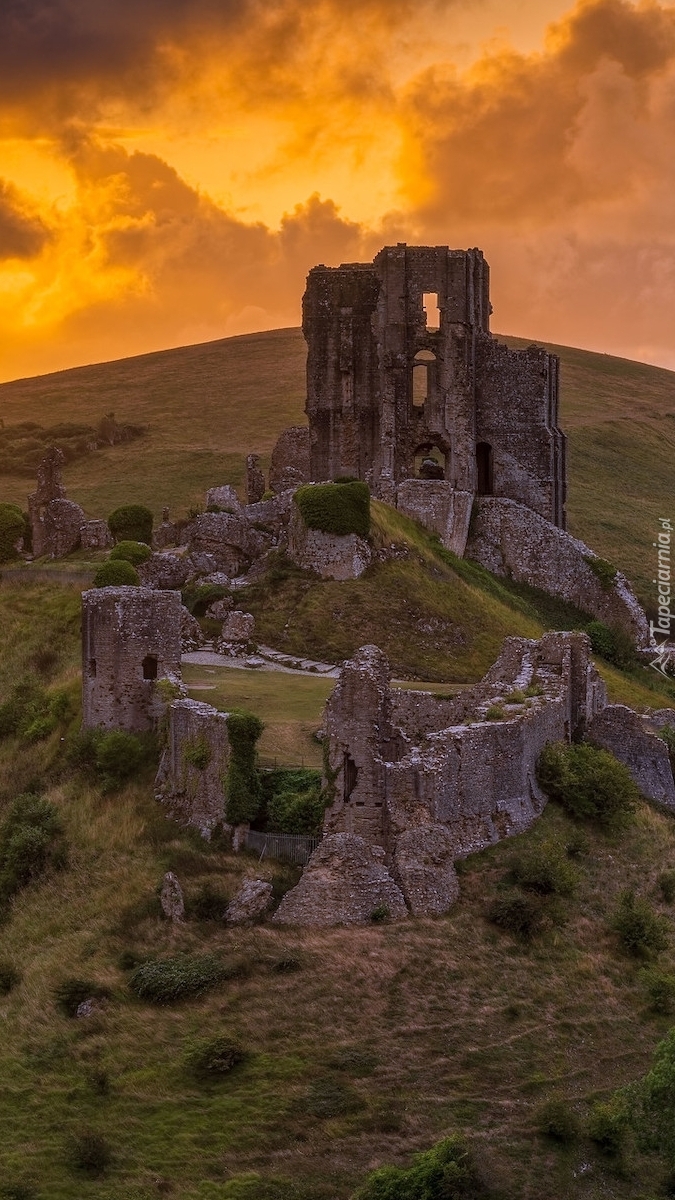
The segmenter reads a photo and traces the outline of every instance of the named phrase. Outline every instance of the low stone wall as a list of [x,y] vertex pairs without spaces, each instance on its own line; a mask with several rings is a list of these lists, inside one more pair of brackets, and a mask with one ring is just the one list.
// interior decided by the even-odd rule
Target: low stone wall
[[397,487],[396,505],[399,511],[418,521],[427,528],[438,533],[444,546],[460,557],[464,555],[469,529],[474,493],[456,490],[448,481],[438,480],[407,479]]
[[208,839],[215,828],[225,823],[225,797],[224,782],[230,754],[227,726],[229,716],[207,704],[190,699],[173,701],[168,710],[167,744],[161,759],[155,783],[156,796],[167,808],[171,816],[184,824],[198,829],[201,835]]
[[619,627],[631,636],[638,648],[649,643],[649,631],[646,617],[626,578],[619,571],[611,585],[605,588],[587,561],[598,557],[590,548],[530,509],[511,500],[480,496],[476,501],[465,555],[480,563],[495,574],[526,583],[566,600],[610,626]]
[[296,505],[292,505],[291,516],[288,529],[288,556],[298,565],[305,569],[312,570],[325,579],[344,580],[359,578],[370,564],[372,557],[371,548],[365,540],[353,533],[341,536],[307,528]]

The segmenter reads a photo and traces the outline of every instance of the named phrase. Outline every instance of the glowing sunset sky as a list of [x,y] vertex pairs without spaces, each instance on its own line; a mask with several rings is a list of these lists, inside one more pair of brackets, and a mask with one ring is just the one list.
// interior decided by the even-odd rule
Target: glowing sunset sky
[[581,0],[573,6],[558,0],[3,0],[0,15],[0,378],[5,379],[258,329],[298,323],[305,274],[312,264],[369,259],[384,243],[402,241],[482,247],[492,267],[494,329],[645,359],[675,368],[675,4],[660,0]]

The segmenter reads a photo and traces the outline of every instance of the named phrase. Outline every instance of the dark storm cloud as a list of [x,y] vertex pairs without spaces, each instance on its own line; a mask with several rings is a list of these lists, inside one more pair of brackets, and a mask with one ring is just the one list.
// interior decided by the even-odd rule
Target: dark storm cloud
[[50,235],[48,230],[41,220],[26,210],[17,191],[10,185],[0,179],[0,260],[16,258],[27,259],[34,257],[43,247]]

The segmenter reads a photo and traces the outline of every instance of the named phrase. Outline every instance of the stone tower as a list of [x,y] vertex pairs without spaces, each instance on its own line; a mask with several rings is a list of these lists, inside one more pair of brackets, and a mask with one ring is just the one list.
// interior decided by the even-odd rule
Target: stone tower
[[565,528],[565,439],[557,425],[559,360],[538,346],[513,351],[490,335],[489,269],[481,251],[399,245],[382,249],[371,264],[344,264],[334,269],[319,265],[310,271],[303,303],[303,331],[308,345],[306,410],[310,429],[310,480],[319,481],[347,475],[368,481],[375,495],[395,505],[399,485],[413,479],[444,481],[446,491],[461,496],[467,519],[475,494],[509,498],[534,510],[558,527]]
[[155,680],[168,676],[180,677],[181,641],[181,594],[177,591],[165,591],[133,586],[94,588],[82,594],[82,631],[83,727],[141,732],[152,728],[158,707],[155,691]]

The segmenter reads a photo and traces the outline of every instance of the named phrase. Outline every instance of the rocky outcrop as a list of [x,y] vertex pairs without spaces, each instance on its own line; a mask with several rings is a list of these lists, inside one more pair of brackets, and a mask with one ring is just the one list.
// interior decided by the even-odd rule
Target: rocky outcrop
[[[529,508],[508,499],[483,496],[476,499],[465,555],[480,563],[495,574],[512,578],[560,597],[610,626],[619,628],[628,634],[639,647],[646,646],[650,640],[646,616],[626,579],[619,571],[610,582],[599,576],[601,560],[589,547]],[[600,564],[595,571],[592,563]]]
[[273,918],[275,923],[302,926],[321,926],[367,924],[372,920],[374,912],[394,918],[406,917],[407,911],[403,895],[384,864],[384,850],[360,837],[345,833],[326,836],[310,858],[298,885],[285,895]]

